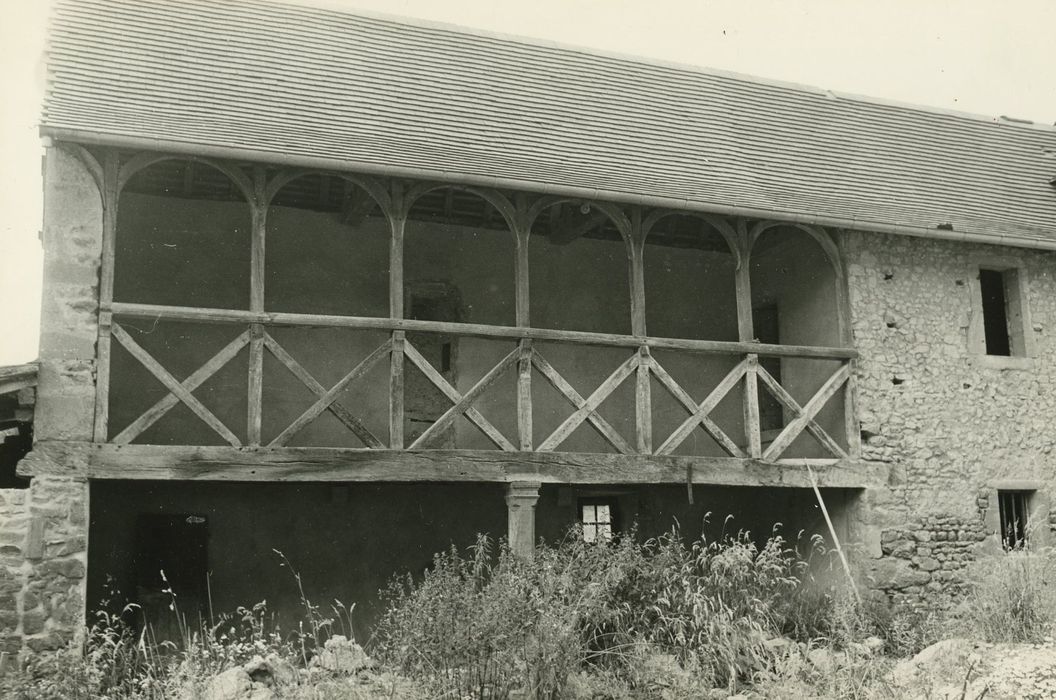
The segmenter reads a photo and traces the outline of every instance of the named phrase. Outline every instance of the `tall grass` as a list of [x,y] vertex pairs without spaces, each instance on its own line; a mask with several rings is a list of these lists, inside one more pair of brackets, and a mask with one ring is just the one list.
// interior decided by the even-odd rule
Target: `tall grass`
[[387,609],[372,638],[372,650],[381,660],[430,685],[439,697],[505,698],[514,687],[526,690],[535,698],[558,697],[573,673],[584,665],[634,682],[643,653],[671,655],[682,668],[692,669],[702,688],[738,686],[768,664],[773,652],[766,643],[787,626],[803,628],[805,623],[794,618],[805,609],[799,596],[806,563],[776,534],[759,548],[745,532],[716,541],[684,542],[677,531],[640,543],[631,534],[609,544],[586,543],[574,532],[557,546],[541,546],[529,562],[483,536],[465,554],[453,549],[435,556],[432,568],[418,581],[407,576],[394,582],[387,592]]
[[969,567],[968,576],[971,587],[971,593],[956,612],[965,634],[991,642],[1016,642],[1039,643],[1046,637],[1056,636],[1056,549],[1044,548],[1039,550],[1021,549],[1007,552],[998,559],[979,560]]

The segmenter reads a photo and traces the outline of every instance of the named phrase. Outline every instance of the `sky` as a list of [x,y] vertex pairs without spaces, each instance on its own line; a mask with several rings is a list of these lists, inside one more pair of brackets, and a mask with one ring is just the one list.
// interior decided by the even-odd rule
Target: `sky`
[[[1004,115],[1049,124],[1056,123],[1056,0],[1020,0],[1013,3],[973,0],[539,0],[512,2],[501,0],[287,0],[307,4],[438,21],[565,44],[812,85],[836,91],[993,116]],[[42,257],[39,240],[42,216],[40,168],[42,152],[37,130],[44,85],[44,52],[48,0],[4,0],[0,13],[0,70],[4,98],[0,104],[0,294],[4,311],[0,335],[0,366],[30,361],[37,355]]]

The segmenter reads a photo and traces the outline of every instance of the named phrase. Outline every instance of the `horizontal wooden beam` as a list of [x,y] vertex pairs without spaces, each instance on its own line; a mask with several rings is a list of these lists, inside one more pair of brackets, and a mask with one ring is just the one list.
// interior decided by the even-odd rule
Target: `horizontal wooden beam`
[[36,386],[38,382],[38,365],[34,363],[4,367],[0,367],[0,394],[11,393],[29,387]]
[[752,353],[762,356],[831,359],[851,359],[859,356],[855,349],[791,345],[774,345],[761,343],[664,338],[533,328],[386,318],[248,311],[113,302],[108,308],[117,316],[151,319],[162,319],[210,323],[259,323],[270,326],[330,327],[386,331],[398,330],[495,339],[551,341],[600,346],[680,350],[693,353],[731,355]]
[[[19,465],[18,472],[22,476],[57,475],[95,479],[165,480],[194,480],[240,482],[505,482],[529,480],[545,483],[607,484],[686,484],[688,474],[693,484],[810,488],[810,479],[803,463],[775,463],[724,457],[646,456],[635,455],[447,450],[356,450],[332,448],[253,448],[126,445],[40,441]],[[812,462],[821,488],[865,488],[886,483],[889,467],[882,463],[846,460],[832,463]]]

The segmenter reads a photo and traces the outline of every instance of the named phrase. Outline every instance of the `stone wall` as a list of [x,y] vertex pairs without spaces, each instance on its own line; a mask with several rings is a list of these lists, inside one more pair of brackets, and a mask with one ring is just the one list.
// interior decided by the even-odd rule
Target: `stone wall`
[[[1004,487],[1033,491],[1034,544],[1047,544],[1053,530],[1049,496],[1056,485],[1056,436],[1051,429],[1056,420],[1056,253],[877,234],[847,233],[842,240],[848,275],[849,304],[855,346],[860,350],[859,399],[864,458],[891,464],[889,487],[864,493],[861,516],[867,523],[857,533],[866,545],[866,576],[893,599],[936,599],[961,592],[965,564],[986,552],[1000,552],[996,492]],[[981,318],[972,296],[978,294],[979,265],[1019,269],[1023,273],[1028,357],[995,358],[982,355],[972,338]]]
[[88,487],[84,480],[39,476],[32,481],[29,489],[0,489],[0,672],[28,653],[58,650],[80,641],[83,634],[85,614],[84,591],[87,559]]
[[881,536],[882,558],[878,560],[874,573],[877,587],[897,603],[940,605],[966,592],[965,569],[978,553],[979,545],[986,540],[987,532],[982,522],[977,519],[965,519],[954,516],[928,515],[902,528],[885,529]]

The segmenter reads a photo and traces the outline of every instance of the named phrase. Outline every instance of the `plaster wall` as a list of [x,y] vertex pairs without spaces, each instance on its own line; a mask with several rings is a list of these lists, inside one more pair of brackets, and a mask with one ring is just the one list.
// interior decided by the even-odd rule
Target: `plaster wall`
[[[308,598],[325,607],[335,599],[355,606],[356,633],[364,637],[382,608],[377,594],[395,575],[420,574],[430,564],[433,554],[454,545],[464,550],[480,531],[497,538],[506,536],[507,512],[502,484],[258,484],[94,481],[92,491],[88,596],[92,609],[113,592],[112,603],[136,600],[150,608],[159,591],[136,590],[136,517],[142,513],[164,513],[204,517],[208,528],[208,562],[214,610],[218,613],[267,599],[268,608],[288,630],[304,613],[294,578],[274,550],[282,551],[301,575]],[[711,539],[748,529],[757,542],[765,541],[779,521],[785,538],[806,548],[812,533],[826,534],[816,501],[810,490],[779,488],[696,487],[693,506],[688,503],[684,486],[659,486],[609,490],[619,498],[623,528],[639,523],[642,538],[668,533],[677,523],[687,541],[705,535]],[[559,541],[577,519],[576,497],[601,493],[597,488],[543,485],[536,510],[537,535],[551,541]],[[850,495],[837,489],[825,492],[828,506],[838,517]],[[163,615],[168,600],[151,611]]]

